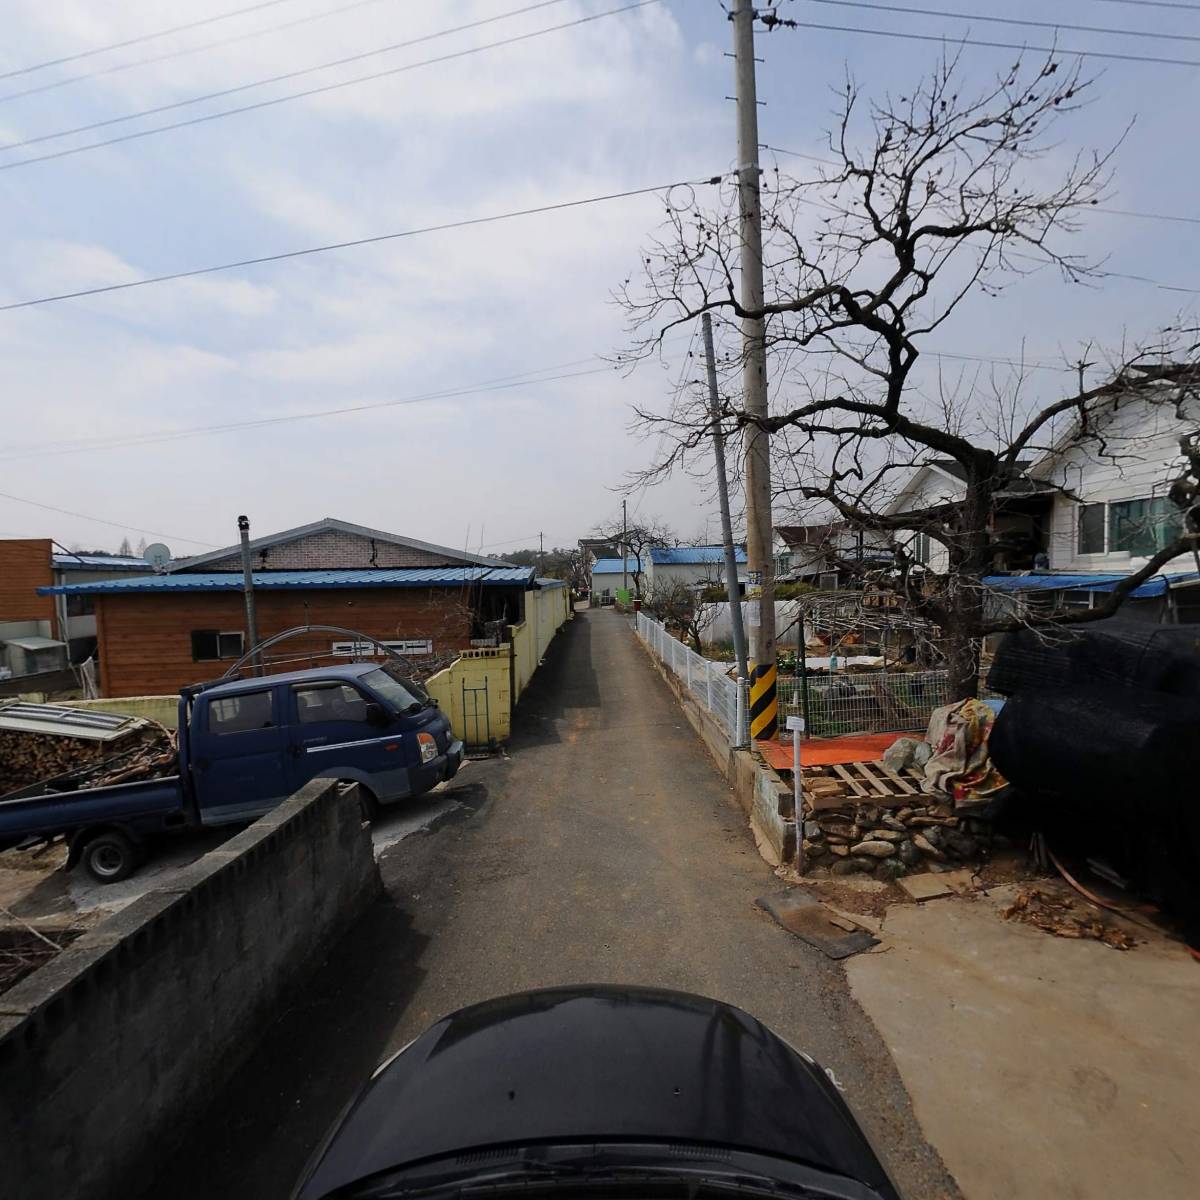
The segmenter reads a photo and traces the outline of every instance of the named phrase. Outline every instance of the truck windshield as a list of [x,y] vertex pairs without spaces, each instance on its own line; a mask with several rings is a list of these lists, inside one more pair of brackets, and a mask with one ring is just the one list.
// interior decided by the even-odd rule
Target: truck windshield
[[376,694],[394,706],[395,710],[400,713],[425,708],[429,702],[429,698],[423,687],[415,681],[400,674],[393,669],[380,668],[362,675],[362,682]]

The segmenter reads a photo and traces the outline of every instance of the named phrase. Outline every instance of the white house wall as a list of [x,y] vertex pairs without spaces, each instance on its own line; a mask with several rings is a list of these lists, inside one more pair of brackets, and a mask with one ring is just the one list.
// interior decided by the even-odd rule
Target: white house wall
[[[723,584],[725,579],[724,562],[701,564],[654,564],[650,567],[649,582],[651,588],[669,585],[680,582],[688,586]],[[738,579],[744,584],[747,579],[745,564],[738,564]]]
[[[1117,463],[1098,455],[1094,446],[1074,447],[1034,468],[1037,476],[1069,490],[1087,503],[1108,502],[1163,496],[1183,465],[1177,440],[1186,427],[1178,420],[1173,406],[1136,401],[1119,405],[1104,433],[1109,453],[1120,457]],[[1078,503],[1060,494],[1054,496],[1048,530],[1048,552],[1051,568],[1058,571],[1127,573],[1142,567],[1148,559],[1126,553],[1080,555],[1077,549]],[[1174,559],[1163,572],[1194,571],[1195,563],[1191,554]],[[1190,415],[1192,426],[1200,416],[1200,405],[1193,405]]]
[[[961,503],[964,493],[962,484],[948,477],[940,471],[926,467],[921,469],[897,496],[895,500],[889,507],[889,512],[898,513],[923,509],[946,503]],[[948,568],[948,555],[944,546],[931,538],[929,558],[926,566],[935,573],[945,573]],[[913,531],[897,533],[897,538],[902,541],[911,536]]]

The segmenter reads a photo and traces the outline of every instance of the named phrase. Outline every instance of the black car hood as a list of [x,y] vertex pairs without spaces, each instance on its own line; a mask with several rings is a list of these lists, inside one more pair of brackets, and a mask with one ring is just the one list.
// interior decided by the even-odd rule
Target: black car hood
[[370,1175],[430,1158],[533,1142],[589,1140],[708,1144],[784,1158],[863,1182],[888,1198],[896,1195],[865,1137],[825,1073],[744,1011],[709,999],[649,988],[593,986],[548,989],[501,998],[466,1008],[438,1022],[377,1073],[348,1111],[297,1195],[299,1200],[313,1200]]

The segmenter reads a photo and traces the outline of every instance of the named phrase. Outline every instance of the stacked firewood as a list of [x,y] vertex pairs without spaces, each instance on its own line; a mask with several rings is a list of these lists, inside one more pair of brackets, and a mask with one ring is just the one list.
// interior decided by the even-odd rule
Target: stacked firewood
[[0,796],[69,774],[72,788],[101,786],[171,773],[176,757],[173,735],[161,725],[151,723],[141,728],[130,738],[123,738],[117,743],[21,731],[0,731]]

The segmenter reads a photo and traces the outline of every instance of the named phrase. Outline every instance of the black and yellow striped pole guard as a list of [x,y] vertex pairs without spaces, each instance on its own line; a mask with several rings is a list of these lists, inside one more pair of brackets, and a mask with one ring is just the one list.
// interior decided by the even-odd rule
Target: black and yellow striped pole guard
[[775,663],[750,665],[750,695],[749,706],[751,739],[755,741],[776,739],[778,728],[777,673]]

